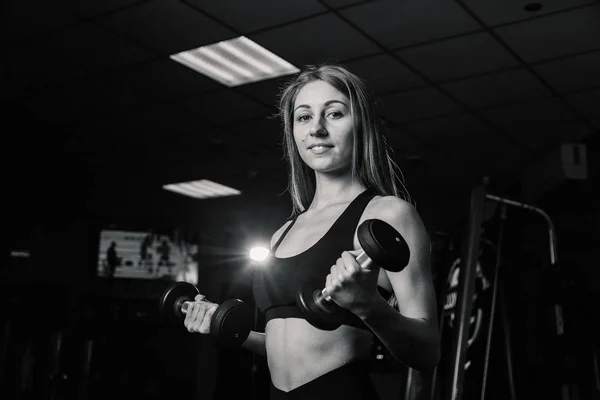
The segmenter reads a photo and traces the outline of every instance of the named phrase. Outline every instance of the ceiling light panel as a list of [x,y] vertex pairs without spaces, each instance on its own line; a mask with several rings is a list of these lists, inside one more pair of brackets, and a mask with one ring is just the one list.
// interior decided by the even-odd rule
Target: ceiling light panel
[[201,199],[240,195],[241,191],[204,179],[196,181],[168,184],[163,186],[164,189],[170,191],[194,198]]
[[299,72],[298,68],[249,39],[243,36],[237,38],[178,53],[170,56],[171,59],[229,87],[233,87],[292,74]]

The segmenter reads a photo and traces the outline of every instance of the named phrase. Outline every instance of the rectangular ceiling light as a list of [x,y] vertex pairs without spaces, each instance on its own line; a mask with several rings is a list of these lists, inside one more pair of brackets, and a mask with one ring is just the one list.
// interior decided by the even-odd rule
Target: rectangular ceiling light
[[253,82],[274,78],[299,72],[299,69],[246,37],[242,36],[237,38],[178,53],[170,56],[171,59],[199,72],[229,87],[234,87]]
[[201,180],[181,183],[169,184],[163,186],[164,189],[187,196],[200,199],[240,195],[241,191],[204,179],[205,180]]

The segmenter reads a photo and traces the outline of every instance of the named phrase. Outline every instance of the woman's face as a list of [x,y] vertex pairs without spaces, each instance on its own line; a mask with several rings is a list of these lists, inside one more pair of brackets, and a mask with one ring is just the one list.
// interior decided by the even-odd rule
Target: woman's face
[[308,83],[299,91],[294,103],[293,122],[293,135],[299,153],[303,161],[313,170],[323,173],[341,173],[349,171],[352,162],[353,140],[352,128],[353,124],[353,118],[350,112],[350,103],[348,98],[328,83],[319,80]]

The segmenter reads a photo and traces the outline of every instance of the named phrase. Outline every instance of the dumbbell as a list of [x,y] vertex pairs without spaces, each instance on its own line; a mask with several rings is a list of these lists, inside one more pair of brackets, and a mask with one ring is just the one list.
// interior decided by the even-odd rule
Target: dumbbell
[[[399,272],[408,264],[410,253],[407,243],[397,230],[384,221],[376,219],[369,219],[362,222],[357,231],[357,235],[362,251],[355,259],[363,269],[369,269],[373,263],[386,271]],[[325,289],[318,289],[323,286],[323,281],[309,280],[301,287],[296,296],[296,303],[308,322],[317,328],[324,330],[333,330],[339,328],[349,312],[336,304],[330,297],[325,295]]]
[[[213,315],[210,322],[210,335],[221,345],[225,347],[235,348],[240,346],[247,338],[253,326],[253,312],[245,303],[238,299],[229,299],[218,306]],[[172,283],[164,292],[160,299],[159,309],[164,319],[170,322],[181,322],[185,317],[189,305],[199,293],[198,289],[192,284],[184,281]]]

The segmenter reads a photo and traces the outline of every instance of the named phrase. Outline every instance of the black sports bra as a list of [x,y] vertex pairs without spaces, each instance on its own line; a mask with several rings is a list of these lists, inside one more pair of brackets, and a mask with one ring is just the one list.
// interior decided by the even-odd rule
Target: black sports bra
[[[266,322],[275,318],[304,318],[301,311],[296,305],[296,294],[307,280],[321,279],[324,287],[326,277],[329,273],[331,267],[344,251],[353,249],[353,238],[361,216],[366,207],[375,194],[367,190],[358,195],[347,207],[321,239],[309,249],[295,256],[284,258],[275,258],[275,253],[282,240],[296,222],[297,215],[292,221],[272,248],[269,261],[264,268],[257,269],[254,276],[253,289],[254,296],[257,306],[265,315]],[[363,322],[353,314],[349,312],[344,324],[365,328]]]

